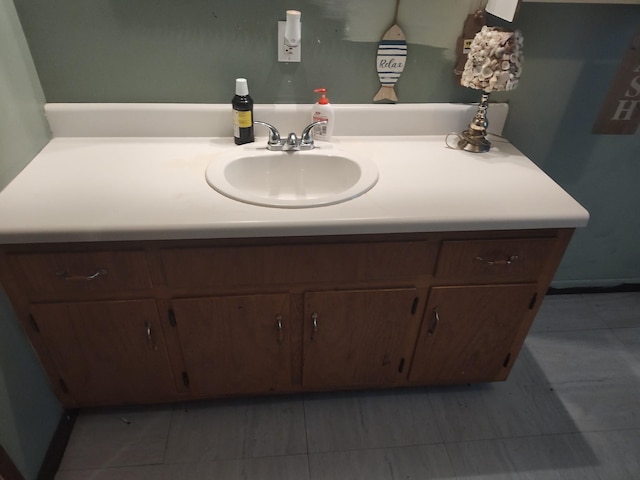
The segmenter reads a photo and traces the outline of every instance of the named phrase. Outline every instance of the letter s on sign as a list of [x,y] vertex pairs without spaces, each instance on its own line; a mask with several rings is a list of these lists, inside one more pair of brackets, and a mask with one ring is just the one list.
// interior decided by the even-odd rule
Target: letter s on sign
[[[640,95],[640,75],[631,79],[630,86],[631,88],[625,92],[625,96],[628,97],[635,97],[639,95]],[[640,64],[636,70],[640,69]],[[632,88],[635,92],[636,93],[632,93]]]

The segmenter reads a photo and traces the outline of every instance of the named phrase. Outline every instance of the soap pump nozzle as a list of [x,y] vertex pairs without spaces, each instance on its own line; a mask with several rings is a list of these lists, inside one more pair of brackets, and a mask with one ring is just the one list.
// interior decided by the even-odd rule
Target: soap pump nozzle
[[329,104],[329,101],[325,94],[326,94],[327,90],[326,88],[317,88],[313,90],[316,93],[321,93],[322,95],[318,100],[317,104],[318,103],[322,105]]

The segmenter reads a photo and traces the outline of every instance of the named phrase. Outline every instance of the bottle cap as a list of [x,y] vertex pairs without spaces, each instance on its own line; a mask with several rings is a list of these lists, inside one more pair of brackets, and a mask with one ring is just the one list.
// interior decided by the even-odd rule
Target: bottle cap
[[327,89],[325,88],[318,88],[313,91],[317,93],[322,93],[322,95],[320,99],[318,99],[318,103],[321,104],[329,104],[329,101],[325,94],[327,91]]
[[241,96],[245,96],[249,95],[248,84],[246,79],[244,78],[237,78],[236,81],[235,94]]

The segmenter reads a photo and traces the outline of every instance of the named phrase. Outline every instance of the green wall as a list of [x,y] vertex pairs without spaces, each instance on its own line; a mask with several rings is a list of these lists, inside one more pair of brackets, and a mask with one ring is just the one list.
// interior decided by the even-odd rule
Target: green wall
[[587,228],[578,230],[556,276],[554,286],[614,285],[620,283],[640,283],[640,135],[640,129],[633,135],[592,135],[591,130],[610,85],[635,32],[640,32],[640,6],[607,5],[543,4],[524,4],[518,25],[525,34],[525,63],[522,81],[510,99],[510,114],[504,134],[590,211],[591,219]]
[[[329,89],[331,101],[341,103],[369,103],[379,87],[375,66],[376,44],[393,19],[394,0],[301,0],[283,1],[237,0],[233,2],[216,0],[96,0],[91,2],[35,0],[16,1],[48,102],[170,102],[227,103],[233,94],[234,78],[247,76],[253,99],[259,103],[314,103],[313,89],[322,86]],[[469,101],[476,98],[475,94],[451,82],[449,61],[443,61],[443,49],[425,45],[430,39],[423,39],[423,43],[413,43],[399,90],[403,102],[430,102]],[[278,63],[276,45],[277,20],[284,20],[287,7],[302,10],[303,34],[302,61],[299,65]],[[450,0],[402,0],[401,20],[410,22],[416,9],[429,18],[435,5],[447,4],[446,12],[451,11]],[[344,40],[354,28],[369,34],[356,37],[367,41]],[[470,0],[459,0],[464,17]],[[421,35],[421,25],[414,25],[413,33]],[[353,12],[360,3],[366,11]],[[412,31],[408,26],[406,30],[408,38]],[[441,20],[433,17],[434,25]]]
[[[87,3],[79,0],[18,0],[16,4],[48,102],[167,102],[228,103],[236,76],[246,76],[256,103],[312,103],[314,87],[327,86],[333,103],[369,103],[379,86],[374,64],[377,42],[392,21],[395,0],[234,0],[95,0]],[[640,237],[640,224],[635,213],[640,210],[639,178],[640,134],[621,136],[593,136],[590,131],[611,80],[636,28],[640,28],[640,6],[631,5],[557,4],[525,2],[516,23],[525,35],[525,65],[520,87],[513,92],[494,96],[494,100],[508,100],[512,107],[506,129],[506,135],[593,214],[588,228],[578,231],[556,278],[556,286],[601,285],[640,281],[640,251],[635,245]],[[400,0],[399,22],[409,41],[408,64],[396,88],[401,102],[465,102],[477,100],[477,93],[452,83],[453,47],[461,25],[474,0]],[[302,64],[276,63],[275,33],[277,20],[282,20],[287,7],[302,10],[303,33]]]
[[[0,443],[27,480],[35,479],[62,411],[61,407],[51,392],[41,367],[5,296],[0,288]],[[10,0],[0,0],[0,115],[0,190],[4,187],[33,157],[49,140],[49,133],[42,109],[44,99],[13,4]]]
[[0,73],[0,191],[4,188],[48,141],[50,135],[43,111],[44,97],[15,9],[11,0],[0,0]]

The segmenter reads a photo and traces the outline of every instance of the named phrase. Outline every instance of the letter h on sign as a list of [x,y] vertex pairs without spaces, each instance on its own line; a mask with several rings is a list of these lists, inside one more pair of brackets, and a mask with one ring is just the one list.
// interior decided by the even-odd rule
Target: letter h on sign
[[609,90],[592,130],[593,134],[634,134],[640,122],[640,31],[635,35]]

